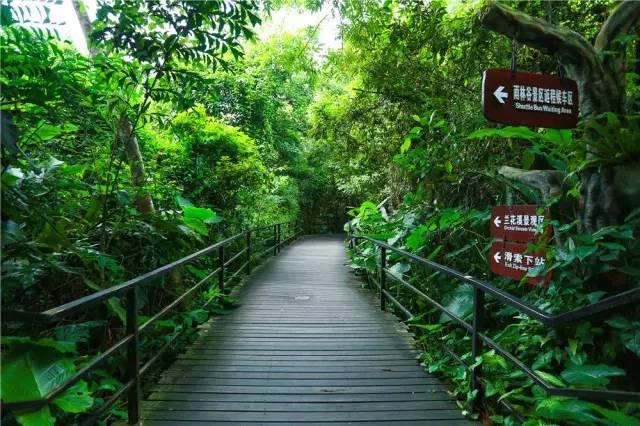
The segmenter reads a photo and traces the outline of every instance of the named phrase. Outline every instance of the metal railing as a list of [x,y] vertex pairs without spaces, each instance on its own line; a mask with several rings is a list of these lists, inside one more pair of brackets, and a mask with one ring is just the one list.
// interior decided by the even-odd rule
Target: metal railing
[[[82,424],[92,424],[106,413],[109,408],[126,393],[127,397],[128,424],[134,424],[139,421],[140,379],[151,367],[172,345],[185,329],[177,331],[144,365],[140,366],[139,347],[139,334],[178,305],[206,283],[217,276],[217,284],[222,295],[227,292],[226,284],[237,278],[244,269],[249,275],[255,261],[269,252],[276,256],[283,246],[293,240],[301,234],[301,228],[294,222],[285,222],[252,229],[239,233],[185,257],[118,285],[111,287],[42,312],[33,312],[10,310],[3,310],[3,322],[12,321],[33,323],[41,325],[55,322],[79,312],[83,312],[111,298],[126,296],[126,333],[124,337],[95,358],[66,381],[40,399],[11,402],[3,402],[2,411],[29,411],[41,408],[54,400],[120,350],[126,348],[127,356],[126,382],[95,412]],[[141,325],[138,325],[138,288],[168,274],[177,269],[216,252],[218,267]],[[243,242],[244,247],[228,259],[225,255],[225,248],[234,242]],[[227,268],[244,256],[245,261],[227,279]],[[266,244],[266,249],[254,254],[254,247]],[[215,297],[204,302],[203,308],[209,305]],[[254,239],[263,237],[265,233],[269,235],[266,239],[254,241]]]
[[[554,315],[488,283],[448,267],[392,246],[384,242],[365,236],[360,236],[349,233],[349,248],[357,251],[358,247],[357,240],[369,242],[380,248],[378,268],[378,280],[371,279],[379,289],[381,309],[385,309],[387,299],[408,317],[413,317],[412,313],[387,291],[387,278],[394,280],[417,296],[445,314],[471,334],[471,352],[473,361],[481,355],[484,343],[508,360],[550,395],[572,397],[593,400],[608,400],[640,402],[640,393],[614,390],[598,390],[555,387],[495,341],[482,332],[485,315],[485,294],[511,307],[548,327],[558,327],[570,323],[591,318],[599,314],[610,313],[617,308],[639,302],[640,298],[640,288],[629,290],[602,300],[596,303],[557,315]],[[473,317],[472,324],[466,321],[387,268],[387,255],[388,251],[447,275],[472,286],[474,290]],[[444,346],[444,350],[471,373],[471,389],[477,391],[476,405],[483,400],[482,365],[472,367],[450,349]],[[510,411],[517,414],[507,401],[501,399],[500,403]]]

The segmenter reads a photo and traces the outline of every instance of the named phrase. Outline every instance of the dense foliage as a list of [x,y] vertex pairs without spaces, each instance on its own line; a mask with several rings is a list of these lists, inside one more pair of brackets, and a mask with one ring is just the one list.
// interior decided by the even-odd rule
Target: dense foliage
[[[626,65],[626,116],[608,113],[583,120],[576,131],[540,130],[489,125],[480,113],[479,96],[483,69],[510,66],[512,40],[487,31],[480,23],[482,4],[430,2],[344,2],[341,11],[349,19],[343,30],[345,48],[329,57],[316,102],[311,107],[311,135],[328,155],[337,188],[356,206],[350,225],[357,231],[490,282],[549,312],[563,313],[637,286],[639,219],[635,193],[626,195],[625,220],[604,225],[595,233],[586,233],[577,215],[584,186],[580,174],[614,165],[637,170],[640,151],[638,127],[638,76],[631,54]],[[469,365],[483,365],[486,392],[479,418],[484,422],[514,424],[520,421],[497,405],[504,399],[531,424],[638,424],[638,404],[600,404],[546,395],[540,387],[493,350],[471,360],[470,335],[440,312],[389,279],[393,294],[415,313],[410,323],[422,341],[424,367],[449,379],[464,409],[469,410],[477,394],[470,391],[470,373],[434,342],[440,342],[458,354]],[[615,315],[551,330],[493,299],[487,301],[486,333],[556,387],[638,390],[638,308],[629,306]],[[550,284],[541,287],[490,275],[488,263],[490,206],[502,204],[537,204],[551,207],[555,235],[549,242],[545,263],[530,274],[554,273]],[[463,318],[471,319],[473,288],[393,254],[387,259],[391,270]],[[591,41],[615,5],[608,2],[574,2],[539,2],[511,3],[526,13],[570,27]],[[517,53],[518,69],[554,74],[558,65],[552,57],[522,46]],[[560,184],[552,191],[514,179],[512,170],[529,171],[546,168],[552,176],[563,174]],[[353,266],[375,276],[380,253],[372,244],[362,243],[352,253]],[[619,41],[632,51],[636,37],[629,35]]]
[[[119,1],[99,2],[98,18],[89,27],[90,55],[81,54],[50,30],[29,26],[26,7],[2,3],[1,55],[2,125],[2,308],[40,311],[122,282],[249,227],[300,219],[310,231],[340,230],[346,221],[357,231],[490,282],[550,312],[561,313],[638,286],[640,217],[636,172],[640,158],[640,98],[636,34],[620,36],[615,47],[626,54],[624,65],[625,114],[605,111],[582,120],[576,130],[514,128],[488,124],[478,105],[483,69],[510,66],[513,41],[486,29],[479,19],[485,2],[394,0],[284,2],[222,1]],[[519,424],[519,420],[498,406],[505,399],[531,424],[640,425],[638,404],[599,403],[549,396],[493,350],[471,360],[469,336],[442,314],[392,283],[392,291],[415,315],[410,322],[422,347],[424,367],[446,379],[464,411],[488,424]],[[489,298],[486,333],[556,387],[639,390],[640,311],[632,305],[611,316],[551,330]],[[46,330],[32,330],[15,323],[3,323],[2,401],[36,399],[50,391],[123,335],[124,308],[121,300],[112,299],[100,310]],[[488,266],[490,206],[515,203],[544,204],[552,210],[554,232],[544,262],[533,274],[554,273],[549,284],[541,287],[489,275]],[[123,380],[124,363],[117,357],[43,409],[15,416],[22,425],[72,424],[84,413],[98,409]],[[270,10],[286,4],[316,10],[324,6],[340,17],[342,46],[320,59],[316,28],[258,39],[254,31]],[[591,43],[616,4],[608,0],[508,2],[519,10],[576,30]],[[617,168],[624,218],[586,233],[580,214],[585,174]],[[391,255],[389,268],[463,318],[471,317],[472,288]],[[141,342],[144,360],[169,339],[168,331],[192,330],[212,314],[221,313],[223,297],[215,285],[160,322]],[[142,322],[202,278],[214,260],[195,264],[140,292]],[[470,374],[433,341],[454,349],[468,364],[483,364],[486,397],[479,413],[469,410],[477,395],[469,390]],[[522,45],[516,53],[519,69],[555,74],[557,59]],[[513,178],[515,168],[525,171],[544,169],[563,178],[550,192]],[[380,254],[372,245],[362,244],[350,253],[354,269],[373,273]],[[123,416],[122,406],[114,406],[106,421]]]

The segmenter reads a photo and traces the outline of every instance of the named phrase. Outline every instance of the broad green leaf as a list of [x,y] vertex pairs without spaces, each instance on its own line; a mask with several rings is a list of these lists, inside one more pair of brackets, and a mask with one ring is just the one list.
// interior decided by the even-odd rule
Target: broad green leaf
[[72,362],[61,353],[51,348],[44,347],[25,351],[19,350],[12,350],[7,354],[3,354],[2,365],[2,399],[6,402],[11,402],[34,399],[40,399],[65,382],[74,373],[75,369]]
[[124,324],[126,321],[126,312],[121,303],[119,299],[115,297],[111,297],[113,298],[108,299],[107,304],[111,313],[115,314],[122,322]]
[[539,139],[540,135],[526,127],[513,127],[510,126],[502,128],[494,128],[480,129],[473,132],[466,139],[491,137],[514,138],[529,140]]
[[630,416],[619,411],[606,409],[598,405],[594,404],[594,409],[606,418],[611,421],[620,426],[640,426],[640,418]]
[[549,419],[556,420],[567,420],[573,423],[592,424],[596,424],[601,423],[599,419],[593,412],[594,404],[579,400],[556,397],[549,397],[544,399],[536,406],[534,411],[536,415]]
[[[27,350],[31,347],[51,348],[63,353],[74,353],[76,350],[75,343],[67,341],[57,341],[49,337],[40,339],[35,341],[28,337],[4,336],[0,339],[0,343],[4,346],[17,350]],[[20,349],[16,348],[18,345]]]
[[411,265],[407,263],[402,262],[398,262],[393,265],[389,268],[390,273],[395,276],[401,278],[403,278],[404,274],[410,270],[411,269]]
[[204,279],[208,274],[205,270],[200,269],[192,265],[188,265],[187,264],[186,269],[193,274],[196,278],[200,279]]
[[215,223],[214,221],[216,217],[216,213],[212,210],[208,208],[204,208],[189,206],[184,206],[183,211],[184,217],[190,219],[197,219],[203,222],[208,223]]
[[527,150],[523,152],[522,161],[522,168],[527,170],[531,169],[532,166],[535,160],[535,155],[531,150]]
[[84,381],[78,381],[61,396],[57,398],[52,403],[66,412],[75,413],[80,413],[88,411],[93,405],[94,400],[89,391],[87,383]]
[[179,195],[178,194],[175,198],[177,203],[181,208],[187,207],[191,207],[194,205],[193,204],[190,200]]
[[549,373],[539,370],[535,370],[536,375],[537,374],[543,379],[548,382],[557,387],[566,387],[565,383],[563,383],[560,379],[553,375]]
[[184,217],[182,220],[188,227],[196,232],[201,235],[206,236],[208,235],[208,229],[203,221],[199,219],[195,218],[190,218]]
[[562,378],[570,384],[584,386],[602,385],[603,386],[609,383],[608,377],[619,376],[625,376],[625,371],[617,367],[600,364],[596,365],[587,365],[573,366],[564,370],[561,374]]
[[18,423],[23,426],[54,426],[56,422],[54,417],[51,413],[49,406],[45,406],[35,411],[16,413],[15,417]]
[[403,143],[400,148],[400,153],[403,154],[409,150],[411,146],[411,139],[406,137]]
[[46,141],[54,138],[65,132],[70,132],[78,130],[78,126],[71,124],[67,124],[63,126],[57,126],[44,123],[36,130],[35,135],[42,141]]
[[[444,305],[448,310],[460,318],[464,318],[473,310],[473,287],[466,284],[458,287],[449,299]],[[443,312],[440,316],[439,321],[442,324],[453,320]]]

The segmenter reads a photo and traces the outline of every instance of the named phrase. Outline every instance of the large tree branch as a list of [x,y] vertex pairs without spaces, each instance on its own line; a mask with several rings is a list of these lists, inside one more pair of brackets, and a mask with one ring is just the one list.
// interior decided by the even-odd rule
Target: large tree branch
[[621,35],[631,33],[632,29],[640,22],[640,2],[636,1],[626,1],[619,4],[612,12],[601,28],[596,38],[594,46],[600,52],[613,49],[612,43]]
[[581,35],[571,30],[557,26],[539,18],[532,17],[522,12],[497,2],[489,2],[481,13],[481,22],[486,28],[512,38],[530,47],[551,55],[558,55],[565,64],[579,65],[587,58],[591,61],[596,60],[596,52],[587,40]]
[[517,181],[537,189],[541,192],[543,200],[546,201],[562,192],[562,183],[565,177],[564,173],[556,170],[526,170],[515,168],[508,166],[503,166],[499,168],[498,173],[509,179]]
[[604,68],[610,72],[615,74],[619,80],[623,80],[625,71],[624,67],[626,48],[624,44],[615,42],[618,37],[622,35],[631,33],[640,20],[640,2],[636,1],[625,1],[617,6],[612,12],[601,28],[595,41],[594,47],[601,57]]
[[74,9],[80,25],[84,38],[86,45],[91,57],[95,57],[97,53],[96,49],[92,47],[91,40],[92,26],[91,21],[86,10],[86,7],[82,1],[83,0],[72,0],[71,2]]
[[484,26],[491,30],[513,38],[530,47],[551,55],[556,55],[571,77],[577,81],[580,93],[580,108],[583,116],[588,117],[606,111],[618,112],[622,110],[623,88],[621,80],[615,74],[606,71],[597,52],[583,36],[573,31],[530,16],[512,8],[496,2],[489,2],[482,11],[481,21]]

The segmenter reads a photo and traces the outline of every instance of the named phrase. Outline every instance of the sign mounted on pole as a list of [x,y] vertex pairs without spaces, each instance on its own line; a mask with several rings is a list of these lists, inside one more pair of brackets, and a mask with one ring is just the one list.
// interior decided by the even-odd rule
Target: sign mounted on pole
[[483,72],[482,97],[483,111],[486,118],[491,121],[507,124],[524,125],[533,127],[556,128],[575,128],[578,120],[578,89],[575,81],[568,79],[545,74],[514,72],[508,69],[490,69]]
[[[535,205],[512,205],[510,206],[497,206],[492,208],[490,235],[496,238],[520,242],[534,242],[540,238],[544,233],[550,235],[552,228],[548,225],[549,212],[546,208]],[[540,225],[546,221],[543,228]]]
[[[526,276],[529,270],[545,264],[546,258],[546,251],[543,247],[534,253],[528,252],[528,242],[540,242],[541,238],[548,238],[551,234],[549,210],[543,206],[531,205],[504,205],[493,207],[490,224],[490,235],[496,239],[492,244],[489,256],[490,269],[493,273],[519,280]],[[543,276],[531,277],[527,279],[527,283],[534,284],[544,283],[551,278],[551,272]]]
[[[527,244],[511,242],[496,241],[491,245],[490,256],[490,270],[496,274],[509,277],[518,280],[522,279],[530,270],[538,266],[545,264],[546,258],[546,252],[543,248],[533,253],[527,253]],[[537,284],[550,279],[551,274],[549,272],[546,277],[540,276],[528,278],[527,282],[531,284]]]

